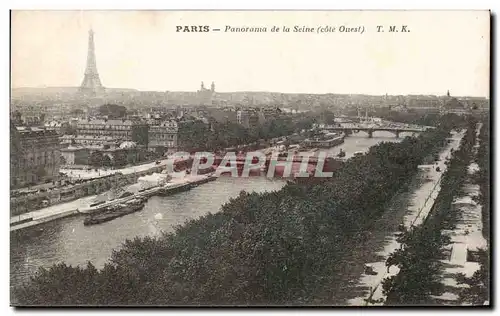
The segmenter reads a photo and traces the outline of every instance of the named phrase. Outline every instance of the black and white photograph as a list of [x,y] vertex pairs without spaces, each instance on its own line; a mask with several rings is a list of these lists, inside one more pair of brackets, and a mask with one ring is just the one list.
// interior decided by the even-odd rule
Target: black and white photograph
[[157,306],[164,307],[350,307],[354,308],[464,306],[482,308],[491,306],[491,183],[490,46],[491,12],[486,10],[438,11],[320,11],[16,10],[10,11],[10,306],[17,307]]

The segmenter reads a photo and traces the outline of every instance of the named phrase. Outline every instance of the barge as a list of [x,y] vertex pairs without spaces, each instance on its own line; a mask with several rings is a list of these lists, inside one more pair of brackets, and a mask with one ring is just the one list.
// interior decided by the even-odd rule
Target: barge
[[342,134],[337,134],[331,135],[331,134],[319,137],[316,137],[312,139],[308,139],[304,141],[305,145],[309,147],[328,148],[334,147],[344,143],[345,138],[345,134],[341,133]]
[[125,203],[109,206],[104,209],[103,212],[93,215],[88,216],[84,221],[84,226],[94,225],[106,222],[138,211],[144,208],[145,204],[145,199],[138,198],[129,201]]
[[158,193],[159,196],[167,196],[191,190],[193,186],[192,185],[191,183],[179,183],[172,185],[163,187]]
[[201,179],[190,182],[190,184],[194,187],[199,186],[197,185],[205,184],[209,182],[217,180],[217,177],[213,176],[212,174]]

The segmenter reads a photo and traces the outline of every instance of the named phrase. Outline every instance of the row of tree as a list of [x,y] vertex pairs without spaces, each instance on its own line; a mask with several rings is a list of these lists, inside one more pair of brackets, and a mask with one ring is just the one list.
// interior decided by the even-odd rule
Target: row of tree
[[482,122],[483,124],[480,131],[479,142],[480,146],[478,150],[477,159],[479,170],[476,174],[476,182],[480,188],[480,193],[477,201],[481,206],[483,230],[483,235],[489,246],[485,249],[480,249],[477,254],[478,263],[480,264],[480,269],[474,273],[470,278],[462,274],[457,276],[458,283],[468,285],[460,292],[460,301],[475,305],[481,305],[490,300],[490,286],[491,282],[490,275],[490,258],[489,247],[491,230],[490,229],[490,189],[490,124],[488,116]]
[[[220,212],[189,221],[175,230],[158,238],[146,237],[126,241],[120,250],[114,251],[110,262],[99,271],[90,264],[85,268],[71,267],[61,264],[48,269],[43,269],[26,285],[16,289],[15,296],[20,303],[31,305],[98,304],[111,305],[144,304],[175,305],[197,304],[201,305],[226,304],[329,304],[332,300],[331,287],[342,287],[343,274],[347,264],[346,257],[358,245],[364,242],[364,233],[387,209],[386,204],[397,192],[401,192],[429,153],[437,152],[446,142],[449,132],[440,124],[436,129],[423,133],[417,137],[408,137],[400,143],[382,143],[371,148],[366,155],[351,159],[327,181],[320,184],[287,184],[281,191],[265,193],[242,193],[223,206]],[[459,117],[452,117],[455,126],[463,123]]]
[[482,215],[484,236],[489,242],[490,238],[490,190],[491,192],[490,183],[490,169],[491,159],[490,144],[491,140],[490,131],[490,122],[488,117],[482,121],[482,126],[480,131],[479,142],[480,146],[478,150],[477,159],[479,170],[477,174],[476,182],[480,187],[480,192],[478,201],[482,208]]
[[[107,154],[105,152],[97,151],[92,152],[88,160],[88,164],[95,168],[106,167],[110,167],[119,168],[124,167],[128,165],[133,165],[141,162],[150,161],[154,159],[161,158],[161,154],[153,152],[147,151],[147,152],[139,150],[132,151],[124,149],[113,151],[112,158]],[[61,164],[65,164],[64,159]]]
[[98,108],[98,112],[100,115],[108,117],[108,119],[118,119],[125,118],[127,115],[127,109],[126,107],[122,105],[110,104],[103,104]]
[[467,130],[458,150],[452,153],[451,158],[447,163],[447,169],[441,179],[441,189],[429,216],[421,226],[403,230],[398,238],[401,247],[392,253],[386,261],[388,267],[393,265],[398,266],[400,270],[397,275],[387,278],[383,282],[383,290],[386,297],[385,305],[422,305],[437,304],[433,296],[439,296],[444,292],[445,288],[442,282],[443,265],[441,260],[446,258],[444,248],[450,243],[450,238],[441,232],[446,229],[452,229],[455,225],[459,215],[452,205],[454,199],[463,195],[462,188],[467,178],[467,169],[473,158],[473,147],[476,141],[476,121],[470,116],[467,121]]
[[219,123],[221,122],[212,122],[208,125],[201,121],[196,121],[183,124],[178,133],[178,137],[179,147],[185,150],[204,150],[215,151],[256,142],[260,140],[269,140],[276,137],[287,136],[295,132],[311,128],[313,123],[317,122],[317,118],[313,116],[307,116],[300,118],[289,116],[285,116],[267,120],[261,124],[247,128],[240,124],[229,122]]

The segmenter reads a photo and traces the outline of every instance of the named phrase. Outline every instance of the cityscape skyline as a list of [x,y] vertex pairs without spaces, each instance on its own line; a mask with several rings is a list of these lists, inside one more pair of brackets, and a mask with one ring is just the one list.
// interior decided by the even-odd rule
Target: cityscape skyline
[[338,306],[352,308],[415,306],[491,307],[491,175],[490,24],[491,11],[11,11],[9,130],[9,283],[10,307],[107,306],[284,306]]
[[[429,17],[433,12],[426,12],[420,17],[415,11],[405,19],[411,22],[413,33],[390,35],[393,39],[385,39],[381,47],[375,38],[382,34],[337,34],[331,35],[293,33],[283,34],[261,33],[177,33],[174,26],[180,22],[187,24],[202,17],[211,28],[224,23],[215,23],[218,12],[175,12],[157,11],[153,12],[59,11],[12,11],[12,67],[11,80],[12,88],[45,87],[78,87],[84,75],[87,49],[87,35],[90,28],[94,29],[97,66],[104,87],[145,91],[196,91],[200,82],[217,82],[217,92],[268,92],[322,94],[412,95],[445,95],[448,89],[452,95],[461,96],[489,97],[489,38],[476,36],[486,32],[477,28],[489,28],[488,12],[450,12],[445,24]],[[237,12],[225,16],[225,20],[237,21],[241,25],[271,24],[261,12]],[[358,20],[375,22],[382,17],[396,25],[405,20],[404,14],[393,15],[389,12],[360,12]],[[343,12],[300,12],[306,22],[320,24],[325,20],[342,17]],[[280,12],[284,18],[278,24],[289,25],[288,21],[296,19],[297,12]],[[238,47],[231,43],[239,36],[245,36],[247,40],[238,42]],[[320,40],[321,36],[332,36],[336,43]],[[356,24],[356,18],[349,14],[349,23]],[[462,20],[456,26],[450,19]],[[172,58],[166,58],[164,54],[171,54]],[[465,18],[471,23],[462,23]],[[256,46],[263,41],[266,45]],[[158,40],[168,38],[165,42]]]

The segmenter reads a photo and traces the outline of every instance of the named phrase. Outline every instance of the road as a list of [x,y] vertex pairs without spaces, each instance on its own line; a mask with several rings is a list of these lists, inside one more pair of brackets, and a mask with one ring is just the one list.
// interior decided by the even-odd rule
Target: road
[[[450,157],[451,149],[455,150],[459,147],[460,141],[463,137],[466,131],[462,131],[452,135],[451,141],[440,154],[438,163],[433,165],[419,167],[424,172],[424,176],[430,180],[414,191],[411,206],[404,218],[404,225],[408,228],[415,226],[421,225],[429,214],[441,188],[440,182],[442,175],[446,169],[446,159]],[[384,303],[369,304],[364,300],[371,296],[372,300],[386,299],[382,292],[382,288],[381,284],[384,279],[399,274],[399,268],[395,266],[391,266],[388,270],[385,264],[386,260],[390,254],[400,247],[394,234],[389,236],[387,243],[382,251],[376,254],[383,258],[377,262],[367,262],[366,265],[370,265],[377,274],[373,275],[362,274],[358,282],[359,286],[367,287],[371,289],[367,295],[357,297],[348,301],[348,304],[353,306],[374,305],[380,305]],[[435,167],[439,167],[441,171],[437,172]]]

